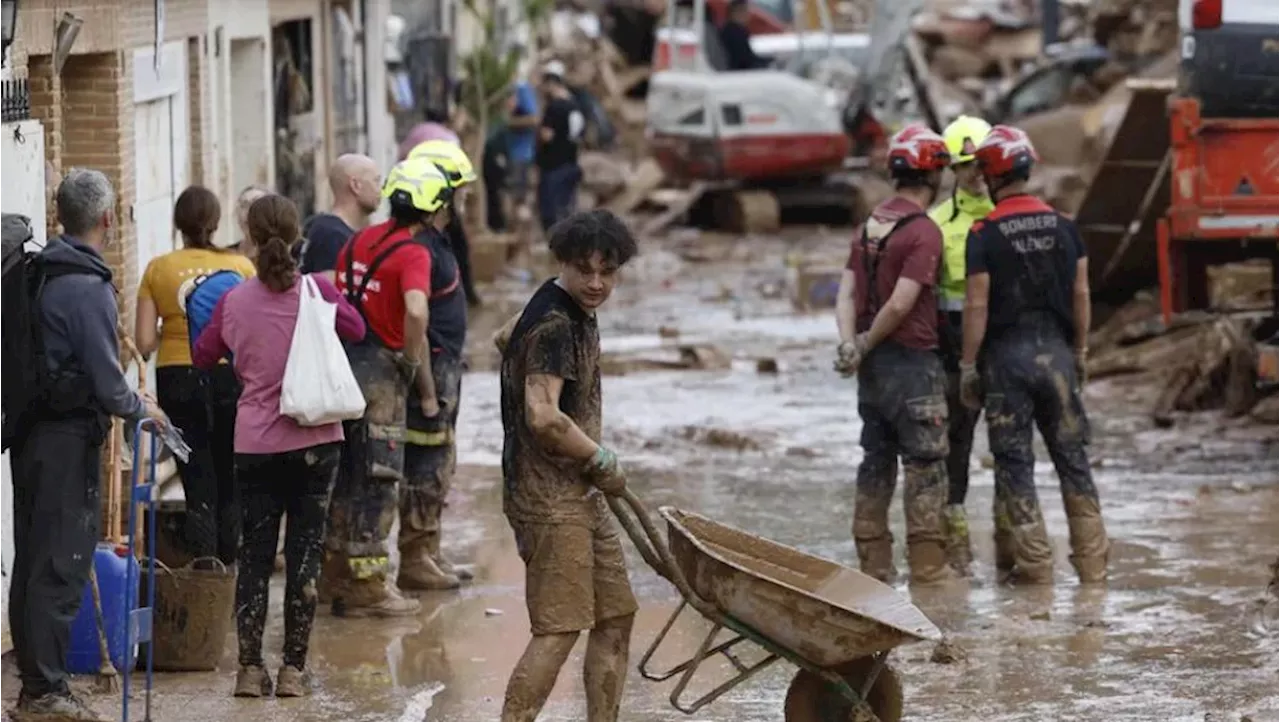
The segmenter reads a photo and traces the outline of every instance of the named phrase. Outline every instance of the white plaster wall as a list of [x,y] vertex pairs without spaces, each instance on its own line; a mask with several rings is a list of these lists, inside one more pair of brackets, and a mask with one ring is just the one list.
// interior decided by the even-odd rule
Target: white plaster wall
[[[43,125],[37,121],[29,120],[16,123],[5,123],[0,131],[0,210],[7,213],[19,213],[31,219],[35,243],[42,246],[46,240],[45,163]],[[5,652],[12,646],[8,630],[8,593],[14,553],[13,544],[13,496],[9,453],[0,455],[0,569],[3,573],[0,591],[0,645]],[[20,144],[15,135],[15,128],[20,131],[23,140]]]
[[365,94],[368,113],[366,132],[368,136],[369,154],[386,173],[396,162],[397,148],[393,118],[388,108],[387,75],[384,59],[384,49],[386,33],[386,20],[391,11],[391,0],[365,0],[364,48],[365,54]]

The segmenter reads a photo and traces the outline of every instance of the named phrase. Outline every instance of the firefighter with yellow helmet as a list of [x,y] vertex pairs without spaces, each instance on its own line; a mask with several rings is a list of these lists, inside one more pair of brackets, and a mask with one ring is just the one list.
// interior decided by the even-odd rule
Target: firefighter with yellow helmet
[[343,459],[332,505],[321,596],[331,601],[335,615],[385,617],[414,615],[421,609],[418,601],[404,597],[389,578],[388,542],[404,476],[407,397],[413,397],[431,416],[439,413],[427,342],[428,314],[431,292],[431,254],[425,241],[437,216],[452,198],[452,184],[434,164],[425,160],[406,160],[390,170],[381,195],[389,200],[391,219],[358,232],[337,254],[336,285],[364,317],[369,331],[364,341],[346,347],[352,370],[368,403],[363,419],[345,424]]
[[947,384],[949,452],[947,462],[949,487],[946,511],[948,561],[957,572],[967,575],[972,558],[967,520],[964,505],[968,487],[970,458],[979,411],[968,409],[959,400],[959,364],[961,353],[961,335],[966,273],[965,263],[966,239],[973,223],[987,215],[993,208],[973,153],[991,130],[991,125],[979,118],[961,115],[945,128],[943,137],[950,155],[954,181],[952,196],[928,213],[942,231],[944,246],[938,286],[939,321],[939,350],[947,375]]
[[435,407],[429,408],[413,395],[408,398],[404,457],[405,480],[399,497],[401,565],[398,580],[399,587],[411,591],[455,589],[473,577],[468,566],[451,564],[441,553],[441,516],[454,471],[456,454],[455,433],[459,404],[467,320],[469,274],[466,239],[458,211],[476,174],[470,160],[457,144],[446,140],[431,140],[414,147],[407,160],[430,163],[445,176],[449,185],[448,198],[419,239],[429,251],[427,270],[430,280],[426,331],[428,364]]

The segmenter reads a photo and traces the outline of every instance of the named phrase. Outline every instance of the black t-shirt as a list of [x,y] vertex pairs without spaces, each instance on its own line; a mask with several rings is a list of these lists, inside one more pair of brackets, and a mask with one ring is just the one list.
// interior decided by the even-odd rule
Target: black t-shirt
[[526,420],[525,381],[532,375],[551,375],[564,380],[558,406],[589,438],[599,441],[601,430],[601,382],[599,364],[599,332],[595,315],[586,313],[554,279],[546,281],[530,299],[515,326],[503,355],[500,376],[501,413],[504,431],[503,462],[504,488],[504,512],[513,520],[547,523],[592,524],[593,501],[587,494],[590,488],[580,472],[582,463],[565,457],[539,441]]
[[990,283],[987,340],[993,341],[1009,330],[1022,326],[1037,326],[1047,322],[1058,325],[1069,343],[1075,338],[1073,300],[1078,261],[1087,254],[1074,223],[1037,198],[1027,195],[1018,195],[1001,200],[985,218],[974,223],[967,238],[966,257],[966,275],[989,273]]
[[336,270],[337,258],[340,250],[356,231],[334,214],[322,213],[311,217],[304,225],[303,230],[304,239],[301,255],[301,270],[306,273]]
[[541,128],[549,128],[552,132],[554,137],[539,144],[537,152],[537,166],[543,170],[550,170],[569,165],[576,165],[578,161],[578,145],[585,128],[585,117],[578,105],[572,99],[554,98],[547,105],[541,123]]
[[429,230],[417,237],[424,239],[431,254],[431,288],[429,298],[428,343],[432,353],[443,353],[460,360],[464,349],[467,324],[467,306],[465,294],[462,287],[459,263],[446,236],[434,230]]

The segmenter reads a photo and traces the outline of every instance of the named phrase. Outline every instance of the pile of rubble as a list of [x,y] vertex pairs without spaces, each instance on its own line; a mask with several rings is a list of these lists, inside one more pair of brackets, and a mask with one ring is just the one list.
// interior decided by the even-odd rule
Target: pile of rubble
[[1013,122],[1026,129],[1043,157],[1043,171],[1037,174],[1035,189],[1066,213],[1075,212],[1123,114],[1129,96],[1124,81],[1133,76],[1171,78],[1176,69],[1177,7],[1176,0],[1105,0],[1101,2],[1064,2],[1059,5],[1059,42],[1047,47],[1036,2],[1019,4],[980,2],[936,6],[914,18],[913,27],[930,78],[931,90],[945,116],[971,112],[997,122]]
[[1229,419],[1249,415],[1260,422],[1274,424],[1279,421],[1277,400],[1277,348],[1274,338],[1263,344],[1255,340],[1258,330],[1271,314],[1269,263],[1249,262],[1219,266],[1211,283],[1211,311],[1195,311],[1178,314],[1165,323],[1158,303],[1152,293],[1142,293],[1091,332],[1088,371],[1091,380],[1124,375],[1145,375],[1154,389],[1151,416],[1159,427],[1173,426],[1179,413],[1220,408]]

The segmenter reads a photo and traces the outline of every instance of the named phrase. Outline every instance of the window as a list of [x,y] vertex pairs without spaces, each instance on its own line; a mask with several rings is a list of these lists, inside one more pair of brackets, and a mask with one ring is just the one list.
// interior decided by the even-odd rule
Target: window
[[742,114],[740,106],[736,104],[729,105],[721,105],[721,115],[723,124],[727,126],[737,126],[742,124]]

